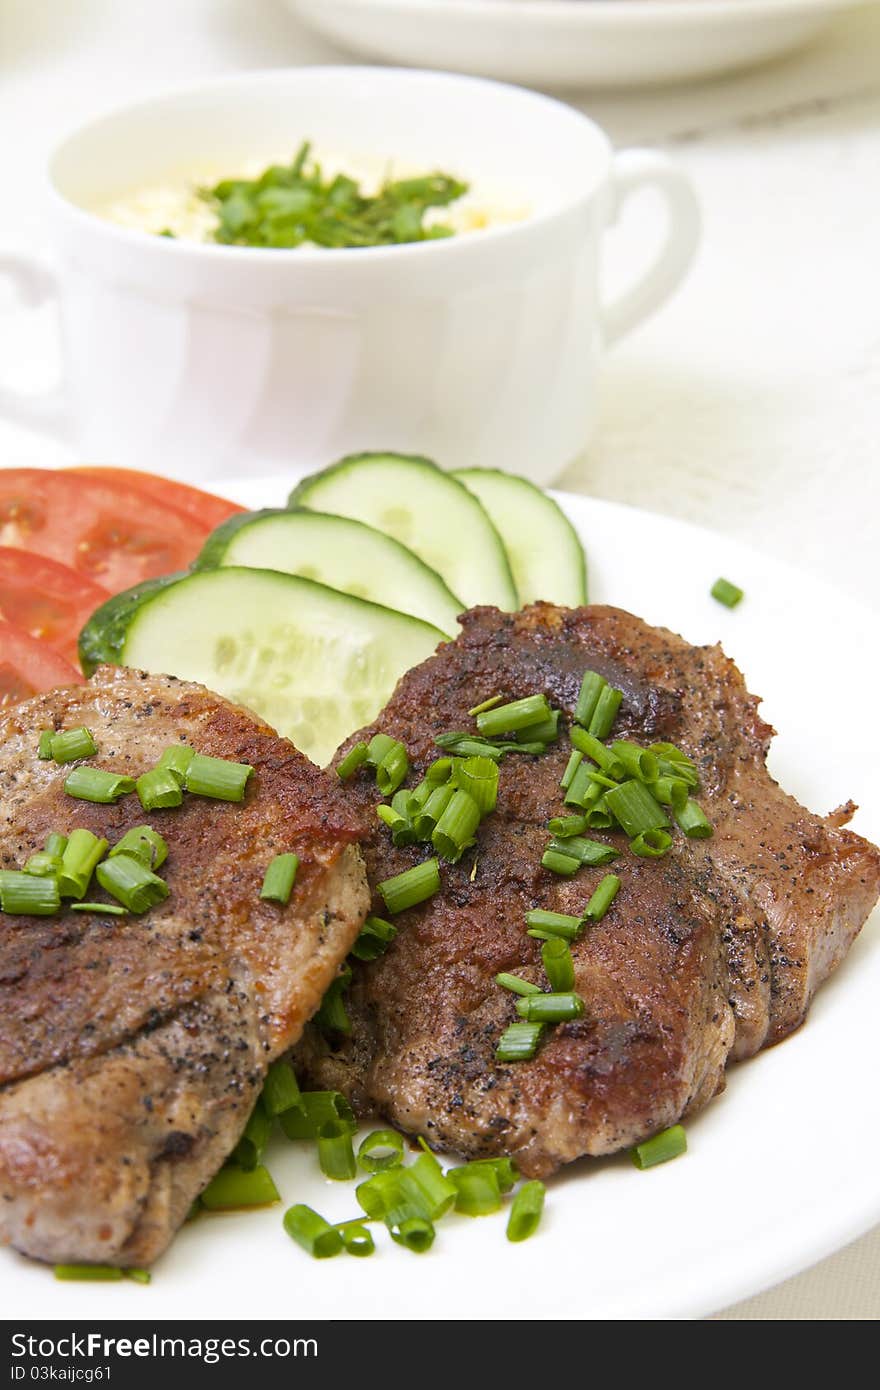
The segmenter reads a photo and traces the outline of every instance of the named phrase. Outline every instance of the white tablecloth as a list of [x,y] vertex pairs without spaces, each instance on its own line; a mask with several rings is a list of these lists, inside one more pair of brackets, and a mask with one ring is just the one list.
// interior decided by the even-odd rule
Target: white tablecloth
[[[677,299],[612,353],[607,365],[600,426],[587,455],[562,479],[562,486],[676,515],[733,535],[828,578],[878,608],[876,548],[880,518],[880,12],[876,5],[840,18],[810,49],[742,77],[664,92],[586,96],[576,102],[606,127],[617,144],[658,144],[674,152],[697,185],[705,216],[705,236],[697,267]],[[47,150],[71,127],[100,110],[176,81],[238,69],[347,59],[307,33],[273,0],[32,0],[0,0],[0,250],[39,246],[44,239],[37,188]],[[815,1268],[720,1315],[725,1319],[876,1318],[880,1312],[880,1229]],[[37,383],[51,370],[47,324],[22,324],[0,337],[0,376]],[[0,463],[54,462],[65,456],[44,441],[0,421]],[[622,276],[637,257],[633,220],[618,233],[610,272]]]

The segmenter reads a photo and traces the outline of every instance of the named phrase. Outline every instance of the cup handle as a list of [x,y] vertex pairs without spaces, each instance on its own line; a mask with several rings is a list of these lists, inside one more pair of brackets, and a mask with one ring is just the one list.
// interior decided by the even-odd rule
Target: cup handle
[[613,224],[626,200],[634,191],[647,187],[656,188],[665,200],[668,211],[668,225],[664,239],[651,264],[635,284],[602,309],[603,338],[607,345],[614,342],[651,313],[674,292],[687,273],[699,244],[701,223],[698,203],[689,179],[666,155],[652,150],[632,149],[615,154],[611,175],[612,197],[609,222]]
[[[0,412],[8,418],[63,440],[70,435],[72,422],[69,393],[64,381],[58,385],[36,393],[18,391],[0,384]],[[16,292],[18,301],[29,308],[37,308],[45,303],[59,298],[59,287],[54,273],[39,261],[12,253],[0,253],[0,276],[10,279]]]

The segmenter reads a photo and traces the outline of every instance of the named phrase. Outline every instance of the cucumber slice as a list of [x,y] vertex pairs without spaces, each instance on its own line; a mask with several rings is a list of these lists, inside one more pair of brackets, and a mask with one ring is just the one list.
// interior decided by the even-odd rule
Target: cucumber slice
[[308,578],[350,594],[417,617],[449,635],[457,632],[457,617],[465,605],[453,595],[438,575],[402,544],[357,520],[310,511],[269,510],[233,515],[210,536],[196,562],[196,569],[233,566],[271,569]]
[[93,657],[200,682],[235,702],[250,707],[315,761],[325,764],[345,737],[377,716],[403,672],[429,657],[445,636],[424,622],[303,578],[265,570],[232,567],[194,572],[145,594],[141,603],[127,605],[123,629],[120,600],[112,600],[94,614],[81,638],[81,647]]
[[493,524],[474,494],[428,459],[389,453],[351,455],[321,472],[303,479],[290,495],[288,506],[344,516],[360,520],[407,546],[438,574],[466,605],[491,604],[505,610],[518,608],[516,589],[504,546]]
[[586,559],[577,533],[558,505],[541,489],[524,479],[498,470],[461,469],[452,474],[479,499],[490,516],[505,545],[522,604],[543,600],[566,606],[578,606],[588,602]]

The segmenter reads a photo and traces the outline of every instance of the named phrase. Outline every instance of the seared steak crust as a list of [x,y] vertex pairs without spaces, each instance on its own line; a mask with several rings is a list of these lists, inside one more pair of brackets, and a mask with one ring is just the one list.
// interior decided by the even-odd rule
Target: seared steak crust
[[[697,843],[676,835],[672,851],[660,862],[635,858],[620,835],[593,835],[616,845],[622,888],[611,912],[573,947],[577,987],[587,1005],[585,1018],[552,1029],[532,1062],[501,1065],[493,1059],[498,1036],[515,1017],[514,998],[493,981],[502,969],[542,982],[540,943],[526,936],[524,914],[532,906],[579,914],[606,869],[586,869],[564,881],[540,867],[548,817],[563,810],[559,782],[570,748],[565,737],[542,758],[507,756],[501,764],[498,809],[480,828],[477,846],[455,866],[443,865],[441,894],[398,918],[399,937],[381,961],[357,968],[350,993],[351,1037],[329,1044],[310,1028],[297,1054],[311,1083],[343,1089],[363,1112],[375,1107],[403,1128],[467,1156],[513,1153],[526,1173],[543,1174],[582,1154],[602,1154],[632,1144],[705,1104],[723,1086],[725,1062],[783,1038],[803,1020],[813,992],[844,955],[880,892],[880,854],[863,839],[807,812],[777,786],[764,767],[771,731],[733,663],[717,648],[696,648],[619,610],[601,607],[566,610],[539,603],[515,615],[482,608],[465,615],[463,635],[403,678],[379,722],[356,738],[382,730],[406,743],[417,778],[438,753],[434,734],[473,726],[466,710],[493,694],[512,699],[541,691],[571,719],[584,669],[594,668],[625,693],[614,734],[640,742],[674,741],[698,762],[702,778],[701,802],[715,825],[714,838]],[[377,822],[364,849],[373,884],[426,856],[424,848],[395,849]],[[379,799],[369,777],[359,777],[349,793],[366,812]]]
[[[169,899],[143,916],[112,918],[68,911],[52,919],[0,915],[0,1234],[25,1252],[50,1260],[90,1260],[140,1266],[156,1258],[185,1217],[192,1200],[236,1143],[270,1062],[296,1040],[357,934],[369,899],[357,845],[361,821],[330,779],[255,717],[196,685],[105,667],[85,686],[53,692],[4,711],[0,726],[0,868],[20,867],[51,831],[84,827],[115,842],[132,825],[150,821],[167,839]],[[182,808],[145,815],[135,795],[107,807],[74,800],[62,791],[68,770],[35,757],[39,730],[89,726],[99,746],[95,764],[135,777],[151,766],[168,744],[183,740],[205,753],[254,765],[243,805],[186,796]],[[292,849],[302,862],[288,908],[259,901],[263,873],[272,856]]]

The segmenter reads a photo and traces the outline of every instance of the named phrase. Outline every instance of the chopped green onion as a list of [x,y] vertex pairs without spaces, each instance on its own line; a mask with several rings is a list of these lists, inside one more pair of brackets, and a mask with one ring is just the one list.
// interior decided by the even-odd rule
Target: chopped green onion
[[344,1239],[340,1230],[326,1222],[320,1215],[306,1205],[298,1204],[286,1210],[283,1219],[283,1226],[288,1235],[314,1258],[321,1259],[338,1255],[343,1249]]
[[355,744],[337,766],[336,771],[340,780],[345,781],[349,779],[367,762],[369,755],[368,745],[362,741]]
[[507,1156],[496,1158],[474,1160],[467,1165],[470,1169],[491,1169],[494,1174],[501,1193],[505,1194],[512,1190],[519,1177],[519,1172],[513,1159]]
[[543,1183],[536,1179],[523,1184],[513,1199],[507,1225],[507,1239],[512,1242],[520,1242],[530,1237],[538,1227],[543,1210],[545,1197],[545,1188]]
[[671,806],[675,815],[684,810],[688,800],[689,789],[687,781],[682,778],[667,776],[661,776],[656,780],[652,782],[649,789],[656,800],[662,804]]
[[387,909],[391,914],[396,914],[419,904],[433,896],[440,888],[439,860],[434,857],[415,866],[378,884],[377,889],[384,901]]
[[617,715],[623,696],[620,690],[608,686],[601,692],[590,722],[588,732],[596,738],[603,739],[609,735]]
[[61,897],[72,897],[80,900],[84,898],[95,868],[102,859],[108,848],[107,839],[100,839],[86,829],[77,828],[72,831],[62,856],[62,871],[59,877],[59,889]]
[[477,806],[482,818],[496,808],[499,776],[498,764],[493,759],[482,757],[472,757],[467,759],[456,759],[452,768],[452,779],[460,789],[470,794]]
[[537,1022],[517,1022],[508,1025],[498,1042],[495,1053],[496,1060],[506,1062],[514,1062],[533,1059],[544,1030],[544,1024]]
[[131,1267],[124,1269],[124,1278],[143,1285],[150,1285],[152,1276],[149,1270]]
[[350,1128],[342,1120],[329,1121],[320,1128],[317,1138],[318,1159],[321,1169],[325,1176],[334,1180],[351,1180],[356,1174],[356,1166]]
[[500,1209],[502,1202],[497,1175],[493,1169],[477,1165],[467,1165],[450,1169],[448,1175],[457,1190],[455,1209],[458,1213],[474,1217],[490,1214]]
[[700,779],[695,767],[689,764],[676,762],[660,758],[658,762],[659,773],[661,778],[669,778],[684,781],[687,787],[691,789],[698,788]]
[[177,807],[182,804],[183,794],[179,779],[170,769],[156,767],[139,777],[136,782],[136,790],[144,811],[151,811]]
[[576,722],[585,728],[589,727],[597,704],[601,694],[607,687],[607,682],[604,677],[593,671],[587,670],[584,674],[574,713],[574,718]]
[[588,780],[600,789],[600,800],[602,794],[605,790],[614,788],[618,783],[614,779],[610,778],[599,772],[589,768],[586,773]]
[[600,882],[590,899],[585,910],[585,917],[595,922],[600,920],[604,917],[614,900],[621,885],[621,880],[615,874],[607,874]]
[[578,727],[574,727],[569,731],[572,744],[595,763],[610,778],[618,782],[625,774],[625,768],[618,755],[592,734]]
[[341,1234],[346,1252],[354,1257],[366,1257],[374,1254],[375,1246],[372,1234],[367,1226],[360,1220],[355,1219],[347,1222],[337,1223],[336,1228]]
[[551,818],[548,823],[548,830],[556,837],[562,839],[581,834],[587,827],[587,817],[583,815],[572,815],[568,816]]
[[725,606],[732,608],[738,605],[744,596],[744,591],[733,583],[723,578],[717,578],[710,591],[712,597]]
[[299,866],[299,857],[294,853],[283,853],[273,857],[266,870],[260,892],[260,899],[286,905],[289,901]]
[[202,1206],[209,1210],[231,1210],[269,1205],[280,1200],[280,1195],[267,1169],[261,1164],[248,1172],[235,1165],[228,1164],[221,1169],[202,1192],[200,1199]]
[[605,793],[605,804],[628,836],[635,837],[648,830],[668,827],[669,821],[665,814],[646,786],[639,781],[631,780]]
[[409,770],[409,761],[405,746],[400,741],[395,741],[376,767],[376,783],[382,795],[390,797],[401,785],[405,779]]
[[190,761],[185,774],[185,789],[190,793],[229,802],[243,802],[247,783],[254,770],[252,766],[196,753]]
[[549,871],[561,876],[572,876],[580,868],[580,860],[563,852],[548,848],[544,853],[541,860],[542,865]]
[[62,869],[62,860],[60,856],[48,854],[44,849],[31,855],[25,863],[23,871],[28,874],[35,877],[58,877]]
[[577,807],[586,810],[599,800],[602,794],[602,788],[592,780],[594,775],[591,764],[582,761],[576,770],[564,797],[564,805]]
[[503,698],[499,693],[490,697],[468,710],[469,717],[474,717],[491,709],[498,705]]
[[366,918],[360,933],[349,953],[360,961],[373,961],[384,953],[397,934],[397,928],[391,923],[381,918],[372,915]]
[[567,941],[559,938],[554,938],[544,943],[541,954],[544,967],[551,990],[555,993],[564,993],[573,990],[575,985],[575,972],[570,947]]
[[433,787],[422,804],[413,814],[413,826],[418,839],[426,841],[430,840],[436,826],[456,792],[456,788],[450,781]]
[[601,798],[596,805],[588,810],[586,817],[587,828],[591,830],[603,830],[613,828],[616,824],[614,817],[605,807]]
[[40,732],[38,743],[37,754],[39,760],[52,760],[52,741],[54,737],[54,730],[50,729],[45,729]]
[[43,851],[52,857],[63,857],[68,841],[66,836],[57,832],[51,832],[47,837]]
[[579,864],[595,866],[604,864],[618,857],[618,852],[610,846],[603,843],[578,836],[572,836],[560,841],[552,840],[549,847],[550,852],[561,853],[575,859]]
[[436,736],[434,741],[437,746],[447,751],[463,757],[474,756],[484,756],[497,761],[501,760],[504,750],[484,740],[463,732],[452,732]]
[[435,1238],[435,1230],[432,1222],[426,1218],[415,1216],[398,1223],[392,1224],[389,1228],[392,1239],[414,1253],[424,1253],[431,1247]]
[[483,712],[476,716],[477,730],[486,738],[512,733],[549,718],[552,713],[545,694],[537,694],[505,704]]
[[405,1171],[407,1182],[415,1184],[427,1206],[428,1215],[432,1221],[438,1219],[451,1207],[455,1200],[456,1194],[455,1186],[444,1172],[434,1154],[429,1149],[425,1149]]
[[356,1187],[356,1199],[369,1219],[386,1219],[393,1213],[403,1219],[414,1212],[426,1216],[428,1210],[427,1201],[417,1186],[410,1181],[405,1169],[398,1167],[390,1171],[380,1171]]
[[195,755],[195,750],[183,743],[165,747],[156,765],[156,769],[164,769],[171,772],[181,784],[185,782],[187,771]]
[[480,822],[480,808],[469,792],[458,789],[454,793],[432,833],[432,844],[441,856],[451,862],[457,862],[464,850],[474,843],[475,834]]
[[37,916],[51,916],[60,908],[59,881],[54,877],[38,877],[26,872],[3,869],[0,873],[0,906],[3,912]]
[[360,1144],[357,1155],[358,1162],[367,1172],[376,1173],[397,1168],[402,1165],[404,1154],[404,1140],[400,1134],[390,1129],[372,1131]]
[[568,760],[559,786],[564,790],[568,790],[583,758],[582,752],[574,748]]
[[431,786],[440,785],[448,781],[453,772],[455,760],[451,757],[447,756],[436,759],[425,770],[424,780]]
[[341,1093],[330,1091],[326,1092],[302,1092],[298,1103],[279,1113],[278,1118],[282,1131],[290,1140],[316,1140],[321,1128],[332,1121],[343,1121],[353,1134],[357,1127],[355,1119],[349,1103]]
[[140,825],[131,828],[109,851],[108,859],[123,854],[128,855],[138,860],[154,871],[160,868],[166,860],[168,852],[167,843],[161,835],[148,825]]
[[77,760],[93,757],[98,751],[96,743],[90,731],[85,727],[80,727],[62,731],[51,736],[50,756],[58,764],[63,764]]
[[168,898],[169,892],[167,883],[155,874],[141,861],[128,854],[119,854],[97,865],[95,872],[98,881],[104,889],[131,911],[140,914]]
[[385,756],[395,748],[397,740],[386,734],[378,733],[370,740],[365,761],[376,770]]
[[665,856],[672,844],[672,838],[665,829],[655,828],[643,832],[631,840],[630,847],[633,854],[645,858],[659,858]]
[[70,910],[88,912],[95,914],[111,916],[124,916],[129,915],[128,909],[118,904],[98,902],[73,902],[68,905]]
[[525,980],[518,976],[504,972],[495,975],[495,982],[502,987],[521,996],[526,996],[541,992],[540,986]]
[[122,1269],[113,1266],[94,1264],[56,1264],[53,1270],[55,1279],[63,1281],[85,1281],[102,1282],[121,1281],[124,1277]]
[[410,820],[394,807],[382,803],[376,806],[376,815],[390,831],[394,847],[403,847],[416,841],[416,831]]
[[561,712],[557,709],[551,709],[549,715],[544,718],[517,731],[516,736],[517,743],[526,744],[531,742],[547,744],[556,740],[558,736],[558,725]]
[[300,1104],[301,1100],[301,1092],[293,1069],[287,1061],[277,1060],[270,1065],[265,1080],[262,1093],[262,1099],[267,1114],[273,1118]]
[[681,1125],[675,1125],[661,1132],[633,1148],[631,1154],[635,1166],[642,1170],[670,1160],[684,1154],[688,1148],[685,1130]]
[[659,772],[658,760],[653,753],[627,740],[617,740],[611,744],[611,751],[622,764],[627,774],[647,783],[652,783],[657,779]]
[[135,782],[132,778],[116,774],[103,769],[80,765],[69,773],[64,783],[65,791],[70,796],[98,804],[113,804],[122,796],[131,793],[135,788]]
[[271,1134],[272,1126],[271,1120],[259,1097],[231,1157],[232,1162],[239,1165],[244,1171],[252,1171],[260,1164]]
[[326,990],[313,1021],[323,1030],[348,1035],[351,1031],[351,1023],[345,1007],[344,996],[352,977],[352,970],[346,966]]
[[551,935],[570,941],[576,938],[582,926],[582,920],[572,915],[534,909],[526,913],[526,921],[529,928],[534,929],[539,929]]
[[519,1016],[528,1022],[555,1023],[571,1020],[582,1017],[584,1013],[584,1002],[577,993],[571,992],[540,994],[518,1000],[515,1006]]
[[676,818],[680,827],[688,838],[709,838],[713,833],[713,828],[700,807],[694,800],[688,800],[683,810],[676,813]]

